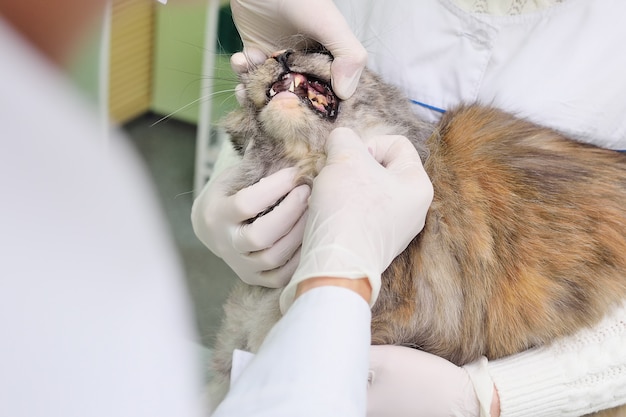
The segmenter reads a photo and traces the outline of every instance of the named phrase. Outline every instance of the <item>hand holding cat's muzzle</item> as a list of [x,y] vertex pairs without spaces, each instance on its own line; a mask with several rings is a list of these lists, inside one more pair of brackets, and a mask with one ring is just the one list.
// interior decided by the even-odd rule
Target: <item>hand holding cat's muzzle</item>
[[331,76],[333,88],[337,96],[342,99],[348,99],[354,92],[363,69],[367,62],[367,52],[355,36],[332,0],[310,0],[290,1],[268,0],[239,0],[230,2],[235,24],[243,42],[246,60],[245,65],[238,65],[245,62],[239,57],[235,58],[235,63],[231,61],[234,71],[239,74],[246,71],[251,65],[260,63],[258,52],[268,57],[275,51],[296,46],[284,44],[285,40],[296,39],[301,41],[305,38],[319,43],[326,47],[336,60],[331,67]]
[[291,281],[281,295],[281,311],[285,312],[294,300],[298,283],[310,278],[331,277],[355,279],[368,277],[372,290],[370,305],[375,303],[381,284],[381,274],[423,228],[426,214],[433,197],[433,190],[416,150],[405,137],[397,136],[379,136],[371,141],[370,150],[353,131],[340,127],[331,133],[327,146],[327,163],[313,183],[313,188],[309,203],[309,213],[305,230],[300,263]]

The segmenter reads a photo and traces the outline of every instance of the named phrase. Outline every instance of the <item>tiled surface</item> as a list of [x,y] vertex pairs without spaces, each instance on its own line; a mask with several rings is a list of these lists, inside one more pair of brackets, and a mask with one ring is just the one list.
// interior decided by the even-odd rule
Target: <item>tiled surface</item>
[[220,321],[223,302],[233,282],[237,279],[235,275],[220,259],[216,257],[198,241],[193,232],[190,220],[190,212],[193,199],[192,191],[196,127],[170,118],[151,126],[159,117],[149,114],[128,123],[124,128],[146,162],[151,172],[164,209],[171,226],[171,230],[185,268],[188,285],[196,316],[198,329],[203,345],[210,348]]

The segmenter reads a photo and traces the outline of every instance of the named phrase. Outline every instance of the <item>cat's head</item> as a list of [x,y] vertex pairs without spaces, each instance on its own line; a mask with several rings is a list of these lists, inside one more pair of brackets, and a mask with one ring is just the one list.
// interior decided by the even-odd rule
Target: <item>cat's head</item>
[[239,109],[231,113],[225,120],[224,125],[236,148],[242,154],[251,145],[265,145],[286,157],[297,160],[304,155],[323,153],[325,141],[331,131],[337,127],[350,127],[362,136],[381,134],[412,135],[417,121],[411,111],[406,98],[399,90],[385,83],[377,76],[368,70],[364,70],[354,95],[346,100],[340,100],[333,92],[330,79],[330,72],[333,56],[321,47],[303,50],[286,50],[275,53],[262,64],[241,75],[240,80],[245,90],[245,101]]
[[277,52],[262,64],[241,75],[240,80],[245,90],[245,100],[240,109],[230,114],[223,123],[237,149],[242,152],[254,141],[270,141],[272,146],[279,149],[301,148],[302,152],[308,151],[311,146],[316,149],[324,143],[310,143],[318,138],[327,136],[337,119],[341,103],[332,90],[330,83],[330,66],[333,58],[323,50],[311,51],[297,51],[288,50]]

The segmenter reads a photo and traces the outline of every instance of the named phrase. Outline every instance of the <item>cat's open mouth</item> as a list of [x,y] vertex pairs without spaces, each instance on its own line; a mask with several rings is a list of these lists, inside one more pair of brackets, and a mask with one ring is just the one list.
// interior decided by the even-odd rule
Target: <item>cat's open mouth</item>
[[270,100],[279,93],[284,92],[290,92],[298,96],[302,101],[308,105],[319,114],[331,120],[335,119],[338,111],[339,101],[328,84],[310,75],[292,72],[288,72],[281,75],[277,81],[271,86],[267,93]]

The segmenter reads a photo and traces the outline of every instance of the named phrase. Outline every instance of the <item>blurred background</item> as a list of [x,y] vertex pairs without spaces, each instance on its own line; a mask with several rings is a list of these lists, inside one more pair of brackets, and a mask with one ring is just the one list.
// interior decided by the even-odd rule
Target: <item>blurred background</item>
[[70,70],[75,81],[99,106],[102,113],[128,134],[150,171],[184,267],[201,342],[206,347],[211,347],[220,322],[223,302],[236,278],[233,272],[195,237],[190,223],[190,211],[195,194],[210,177],[215,158],[225,136],[216,126],[217,121],[237,104],[233,92],[237,80],[230,69],[229,56],[242,48],[233,24],[227,0],[171,0],[165,5],[153,0],[112,0],[100,27],[95,27],[93,37],[85,40],[83,49]]

